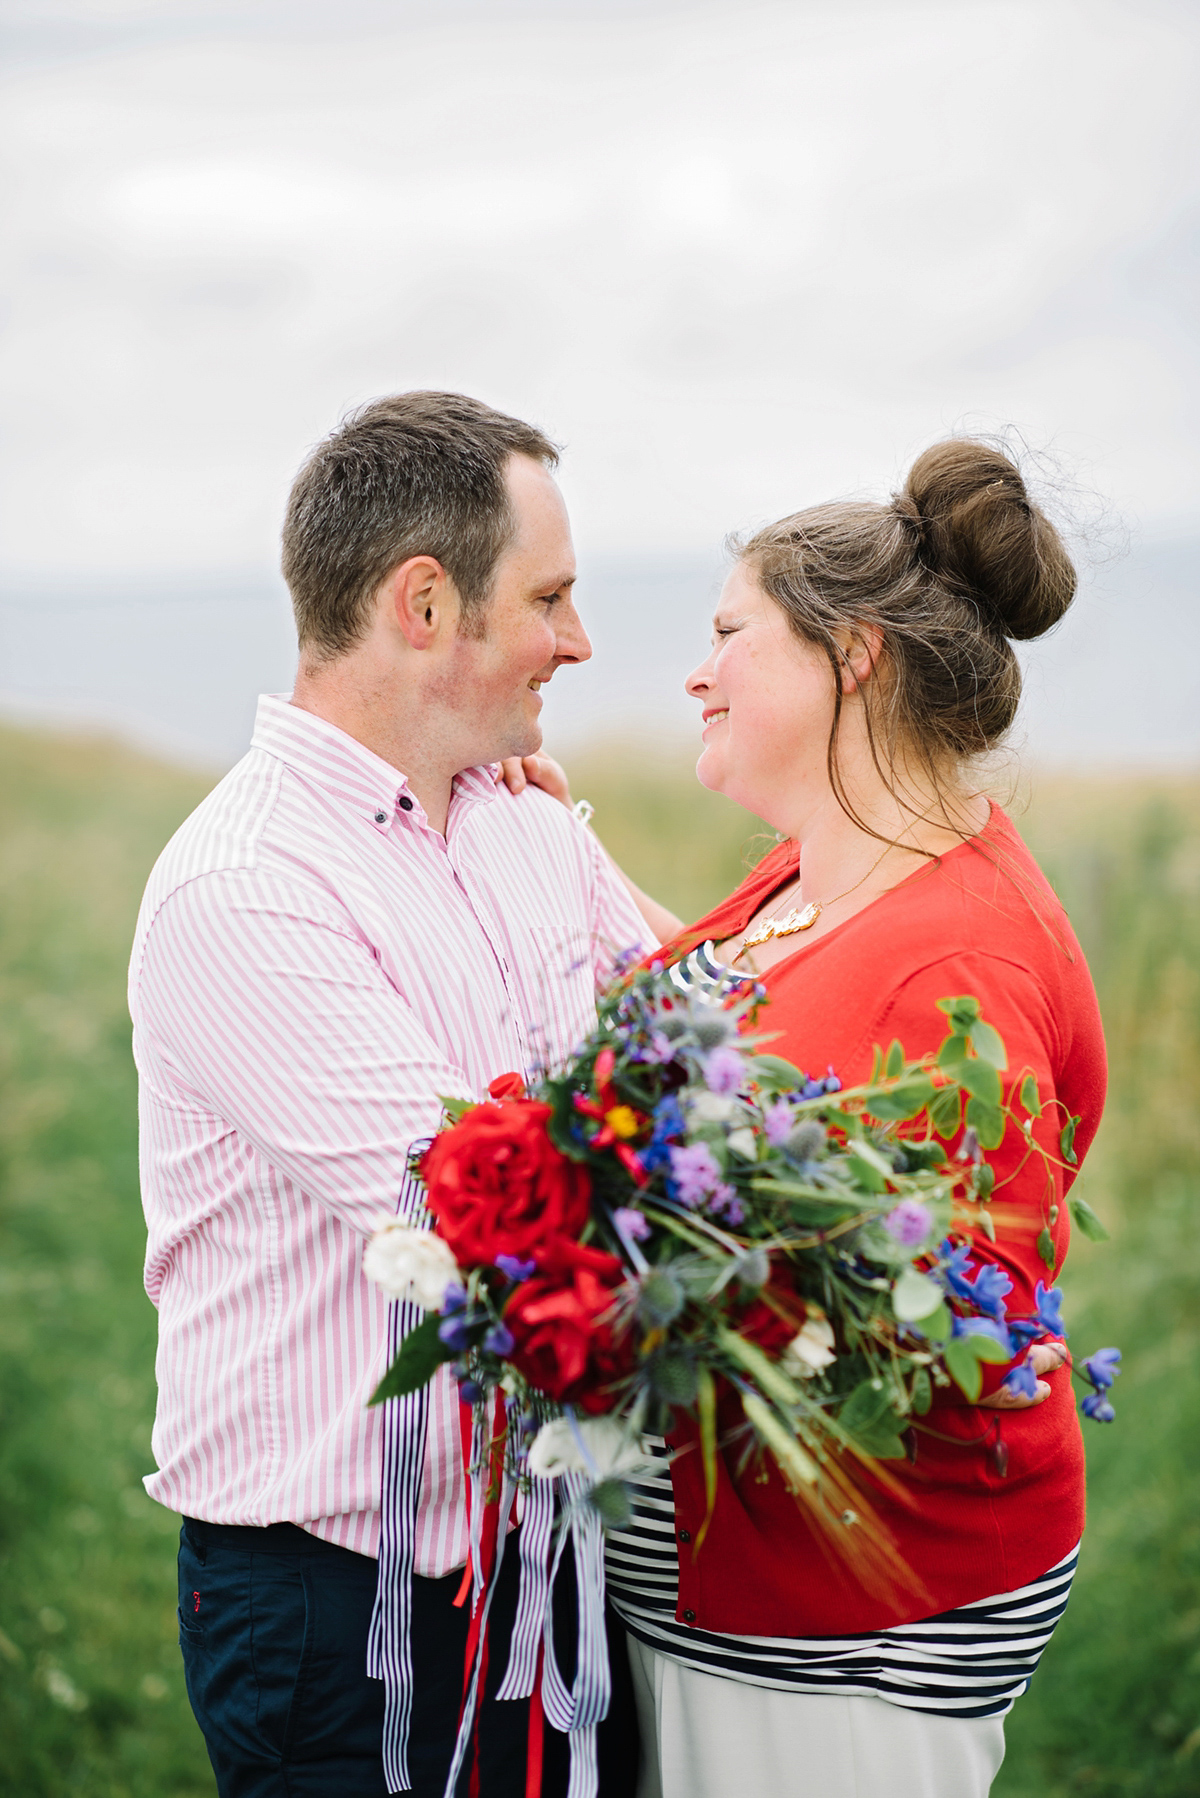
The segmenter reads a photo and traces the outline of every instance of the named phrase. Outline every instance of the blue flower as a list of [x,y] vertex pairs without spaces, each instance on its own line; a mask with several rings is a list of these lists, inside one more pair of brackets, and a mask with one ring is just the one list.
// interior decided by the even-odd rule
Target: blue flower
[[990,1317],[982,1316],[965,1318],[954,1316],[952,1322],[952,1335],[956,1337],[975,1335],[989,1337],[1001,1345],[1009,1356],[1019,1351],[1014,1345],[1004,1324]]
[[654,1124],[651,1142],[638,1152],[644,1168],[649,1172],[669,1164],[671,1140],[685,1136],[686,1124],[677,1098],[672,1094],[659,1101],[653,1112]]
[[502,1253],[497,1255],[495,1264],[499,1271],[513,1282],[520,1283],[530,1278],[536,1269],[536,1261]]
[[842,1090],[842,1083],[830,1065],[822,1087],[826,1094],[833,1094]]
[[451,1285],[447,1290],[442,1307],[443,1316],[447,1316],[465,1309],[467,1301],[466,1289],[459,1285]]
[[1045,1333],[1054,1336],[1065,1337],[1067,1333],[1064,1328],[1061,1310],[1064,1297],[1063,1289],[1056,1287],[1048,1292],[1043,1282],[1039,1279],[1035,1291],[1035,1302],[1037,1319]]
[[1027,1359],[1009,1372],[1005,1377],[1003,1384],[1014,1395],[1031,1399],[1037,1396],[1037,1375]]
[[441,1323],[438,1329],[438,1337],[450,1349],[457,1351],[467,1348],[471,1331],[471,1322],[462,1312],[455,1312]]
[[1085,1396],[1081,1402],[1081,1408],[1085,1415],[1099,1422],[1112,1422],[1115,1418],[1114,1408],[1102,1392],[1096,1392]]
[[[1115,1379],[1120,1374],[1121,1351],[1114,1348],[1105,1348],[1095,1352],[1082,1363],[1085,1376],[1100,1393],[1112,1386]],[[1088,1415],[1096,1415],[1090,1411]]]
[[508,1355],[514,1345],[514,1336],[505,1324],[498,1322],[490,1326],[483,1339],[483,1347],[490,1352],[501,1357]]
[[1018,1353],[1024,1349],[1043,1332],[1039,1319],[1033,1317],[1021,1318],[1014,1318],[1010,1316],[1007,1320],[1007,1328]]
[[939,1253],[941,1258],[939,1269],[945,1284],[954,1295],[972,1304],[979,1310],[1002,1322],[1005,1318],[1004,1296],[1012,1290],[1012,1281],[995,1263],[989,1263],[981,1267],[973,1280],[968,1277],[968,1262],[972,1250],[969,1244],[953,1250],[948,1239],[941,1245]]
[[466,1404],[473,1405],[479,1402],[484,1396],[483,1388],[473,1380],[467,1379],[460,1382],[458,1388],[460,1400]]

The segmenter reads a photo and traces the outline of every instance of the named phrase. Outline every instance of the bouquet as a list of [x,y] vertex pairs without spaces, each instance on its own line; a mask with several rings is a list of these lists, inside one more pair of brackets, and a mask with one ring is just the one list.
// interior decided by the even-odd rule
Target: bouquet
[[[832,1071],[814,1078],[766,1051],[757,1030],[764,990],[736,975],[685,994],[658,963],[630,974],[599,1005],[597,1027],[566,1068],[544,1072],[529,1091],[515,1073],[493,1083],[486,1103],[447,1102],[444,1129],[416,1159],[431,1220],[386,1220],[369,1245],[364,1268],[383,1288],[427,1311],[402,1344],[372,1403],[413,1391],[447,1361],[474,1416],[473,1562],[482,1589],[478,1515],[490,1500],[507,1514],[515,1491],[545,1508],[554,1481],[558,1518],[581,1539],[630,1521],[630,1480],[646,1467],[643,1435],[667,1434],[681,1413],[695,1420],[711,1519],[720,1447],[746,1467],[768,1456],[823,1537],[864,1577],[903,1582],[906,1574],[870,1504],[869,1487],[890,1484],[886,1463],[905,1456],[905,1432],[951,1382],[972,1402],[980,1396],[984,1363],[1012,1364],[1005,1384],[1033,1396],[1032,1342],[1062,1335],[1061,1292],[1039,1281],[1032,1315],[1008,1313],[1009,1276],[995,1263],[977,1264],[969,1230],[993,1240],[1002,1205],[986,1155],[1012,1126],[1047,1167],[1040,1251],[1052,1270],[1053,1161],[1032,1132],[1044,1109],[1032,1074],[1008,1078],[1004,1043],[970,996],[940,1000],[946,1034],[938,1053],[913,1062],[895,1041],[863,1085],[846,1091]],[[1119,1352],[1104,1349],[1084,1363],[1088,1415],[1108,1421]],[[1071,1197],[1074,1220],[1089,1236],[1105,1234],[1084,1201]],[[1065,1119],[1057,1142],[1062,1163],[1072,1162],[1075,1119]],[[730,1394],[740,1402],[736,1429],[727,1427]],[[582,1727],[566,1696],[557,1709]]]

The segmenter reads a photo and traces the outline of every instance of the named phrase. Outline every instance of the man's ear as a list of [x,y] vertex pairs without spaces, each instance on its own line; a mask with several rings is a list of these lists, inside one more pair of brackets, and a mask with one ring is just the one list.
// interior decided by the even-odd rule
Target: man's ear
[[883,631],[876,625],[856,625],[853,630],[836,632],[843,659],[841,679],[843,695],[848,695],[869,681],[883,652]]
[[429,649],[438,637],[457,630],[459,601],[455,585],[438,560],[426,555],[407,559],[390,572],[379,589],[378,600],[390,624],[399,631],[413,649]]

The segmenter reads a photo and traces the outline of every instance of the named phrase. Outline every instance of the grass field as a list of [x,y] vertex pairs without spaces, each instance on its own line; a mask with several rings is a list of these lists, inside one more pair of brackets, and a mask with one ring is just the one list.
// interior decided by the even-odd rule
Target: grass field
[[[153,1399],[154,1316],[140,1288],[142,1226],[137,1197],[135,1090],[124,1005],[124,965],[142,883],[158,849],[207,784],[108,745],[0,731],[0,1794],[14,1798],[175,1798],[214,1791],[206,1757],[187,1708],[175,1644],[173,1565],[176,1521],[143,1496]],[[1126,1352],[1115,1426],[1089,1429],[1091,1521],[1075,1597],[1031,1692],[1014,1711],[997,1798],[1155,1797],[1200,1793],[1200,868],[1200,783],[1045,781],[1019,822],[1068,903],[1097,978],[1110,1036],[1114,1084],[1108,1118],[1084,1177],[1088,1198],[1113,1229],[1112,1245],[1077,1245],[1066,1277],[1073,1339],[1086,1348],[1118,1342]],[[576,789],[597,803],[597,827],[638,880],[684,915],[695,915],[738,879],[754,825],[695,786],[686,767],[664,756],[628,764],[597,754],[573,764]]]

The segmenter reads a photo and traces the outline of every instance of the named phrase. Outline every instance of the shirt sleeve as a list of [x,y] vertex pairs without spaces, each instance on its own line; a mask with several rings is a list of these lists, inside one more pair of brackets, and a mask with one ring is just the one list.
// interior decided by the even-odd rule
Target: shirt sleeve
[[381,1214],[394,1212],[405,1181],[410,1146],[439,1128],[442,1096],[475,1097],[465,1076],[431,1041],[351,920],[319,888],[269,879],[251,871],[206,874],[174,891],[151,924],[136,991],[134,1018],[139,1069],[167,1105],[202,1108],[235,1130],[270,1164],[358,1231],[369,1234]]
[[[913,975],[891,995],[877,1015],[872,1036],[886,1052],[890,1040],[899,1040],[910,1060],[941,1047],[947,1023],[936,1002],[947,997],[972,996],[979,1000],[982,1018],[996,1028],[1005,1044],[1008,1065],[1002,1076],[1004,1101],[1015,1111],[1017,1121],[1009,1120],[1000,1147],[984,1152],[996,1175],[991,1207],[996,1238],[994,1244],[982,1229],[959,1231],[972,1240],[972,1270],[989,1261],[999,1266],[1013,1283],[1004,1303],[1012,1317],[1033,1315],[1037,1282],[1052,1287],[1066,1254],[1069,1237],[1063,1170],[1059,1166],[1059,1134],[1067,1116],[1058,1099],[1063,1070],[1059,1028],[1050,1000],[1035,976],[1022,964],[982,952],[965,952],[937,959]],[[1028,1073],[1035,1077],[1044,1113],[1033,1127],[1033,1142],[1047,1154],[1031,1153],[1021,1128],[1026,1114],[1019,1103],[1020,1086]],[[997,1391],[1009,1367],[984,1363],[983,1394]],[[1054,1252],[1053,1270],[1042,1258],[1037,1245],[1043,1228],[1048,1229]],[[940,1395],[939,1403],[967,1403],[956,1387]]]
[[641,915],[610,860],[593,834],[581,825],[592,864],[592,903],[591,936],[594,978],[598,992],[611,985],[624,961],[636,962],[657,947],[657,939]]

